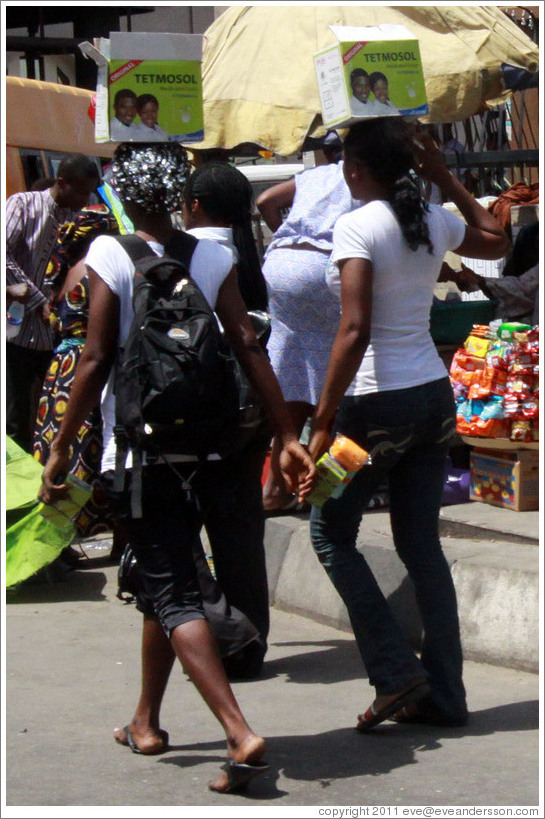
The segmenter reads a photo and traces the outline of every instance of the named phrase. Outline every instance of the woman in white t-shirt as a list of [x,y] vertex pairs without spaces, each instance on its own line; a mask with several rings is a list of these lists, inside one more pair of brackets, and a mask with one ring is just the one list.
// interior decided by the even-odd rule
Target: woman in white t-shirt
[[[235,653],[223,658],[223,664],[231,678],[250,678],[258,675],[266,652],[269,629],[269,600],[264,543],[265,527],[261,479],[272,433],[266,418],[256,409],[240,447],[222,460],[208,463],[201,501],[205,526],[213,557],[217,580],[230,605],[244,613],[259,631],[259,638]],[[186,232],[200,240],[205,239],[217,242],[231,253],[241,295],[247,309],[252,312],[257,325],[260,313],[267,314],[268,300],[266,283],[262,273],[252,228],[252,212],[253,194],[251,184],[242,172],[225,161],[205,162],[191,174],[185,187],[182,214]],[[260,340],[266,348],[266,337]]]
[[[342,311],[339,329],[332,349],[326,381],[311,425],[310,452],[315,458],[328,449],[333,434],[343,433],[371,453],[372,464],[361,469],[338,499],[329,499],[322,508],[312,507],[311,532],[314,549],[346,605],[360,653],[376,695],[373,705],[358,717],[357,729],[364,733],[386,719],[447,725],[464,725],[468,716],[462,673],[462,656],[455,589],[439,538],[439,514],[444,483],[446,457],[455,428],[454,402],[448,375],[429,333],[429,316],[434,287],[447,249],[465,256],[495,259],[505,254],[509,241],[495,218],[482,208],[446,168],[442,155],[429,136],[419,134],[400,118],[381,119],[355,125],[344,142],[344,173],[353,198],[363,200],[366,205],[339,218],[334,230],[330,286],[341,297]],[[421,658],[417,657],[396,621],[362,553],[355,548],[361,519],[372,493],[383,480],[388,482],[392,531],[396,549],[414,585],[424,631]],[[445,200],[453,201],[466,219],[466,224],[438,205],[427,205],[407,173],[414,166],[420,175],[439,185]]]
[[[205,618],[193,555],[193,546],[202,525],[197,507],[187,499],[182,487],[193,481],[196,463],[178,462],[167,464],[160,462],[145,465],[142,470],[142,517],[133,516],[130,504],[131,469],[125,471],[125,487],[119,493],[109,480],[110,493],[127,528],[143,582],[142,597],[152,603],[153,616],[144,608],[142,648],[144,686],[131,722],[113,732],[116,740],[137,754],[161,754],[168,748],[168,734],[160,729],[158,708],[164,692],[165,677],[158,682],[152,657],[172,663],[175,654],[202,697],[221,724],[227,739],[227,761],[221,774],[208,787],[222,793],[242,788],[249,779],[268,770],[262,759],[267,743],[248,726],[227,680],[214,637]],[[47,504],[66,496],[70,445],[89,410],[96,405],[101,394],[104,429],[103,470],[110,471],[115,463],[116,446],[112,428],[115,418],[115,401],[110,374],[133,321],[132,294],[134,263],[116,239],[93,243],[86,258],[90,285],[90,306],[87,342],[79,362],[66,411],[43,473],[40,497]],[[281,392],[266,355],[257,341],[239,292],[230,252],[204,239],[194,248],[189,270],[221,320],[229,342],[269,412],[271,421],[284,441],[283,466],[286,479],[294,488],[298,482],[303,495],[308,493],[314,472],[311,459],[300,445]],[[148,243],[151,252],[162,256],[164,247],[174,236],[170,213],[179,207],[188,168],[186,151],[175,143],[147,145],[126,142],[116,149],[112,169],[112,180],[138,237]]]

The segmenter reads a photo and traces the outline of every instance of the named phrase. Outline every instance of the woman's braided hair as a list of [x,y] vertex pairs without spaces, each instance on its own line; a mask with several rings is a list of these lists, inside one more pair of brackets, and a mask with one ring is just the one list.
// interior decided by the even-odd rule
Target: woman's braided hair
[[356,124],[351,128],[344,142],[344,152],[346,159],[364,164],[374,179],[384,184],[388,190],[387,198],[397,218],[404,237],[410,249],[416,251],[421,244],[427,245],[429,254],[433,253],[433,248],[424,214],[430,209],[415,183],[409,176],[409,172],[414,163],[414,158],[407,123],[399,117],[374,119]]
[[207,163],[197,168],[190,176],[184,190],[184,201],[189,208],[192,200],[198,200],[203,210],[211,219],[227,221],[233,228],[233,242],[239,254],[238,271],[239,288],[248,309],[266,310],[268,303],[267,287],[262,272],[252,228],[253,191],[250,183],[243,173],[228,163],[215,161]]

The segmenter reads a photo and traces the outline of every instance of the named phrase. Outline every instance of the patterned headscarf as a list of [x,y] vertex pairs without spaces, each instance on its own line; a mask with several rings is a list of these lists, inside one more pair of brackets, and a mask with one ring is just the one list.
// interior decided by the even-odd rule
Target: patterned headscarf
[[91,242],[99,235],[107,233],[114,234],[119,232],[116,220],[111,212],[104,204],[88,206],[78,211],[73,219],[64,223],[60,228],[56,243],[46,270],[46,281],[53,286],[54,291],[59,291],[62,287],[68,271],[72,267],[85,256]]
[[113,158],[111,183],[122,200],[132,202],[141,206],[147,211],[156,213],[171,212],[181,207],[183,188],[191,170],[187,154],[182,146],[174,142],[166,143],[122,143],[116,150]]

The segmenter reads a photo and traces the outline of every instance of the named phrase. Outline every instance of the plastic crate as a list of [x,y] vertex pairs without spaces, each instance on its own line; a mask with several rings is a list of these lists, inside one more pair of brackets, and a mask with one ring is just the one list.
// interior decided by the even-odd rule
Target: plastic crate
[[430,331],[432,338],[436,344],[463,344],[470,333],[474,324],[488,325],[494,318],[497,300],[484,300],[482,301],[450,301],[433,304],[430,313]]

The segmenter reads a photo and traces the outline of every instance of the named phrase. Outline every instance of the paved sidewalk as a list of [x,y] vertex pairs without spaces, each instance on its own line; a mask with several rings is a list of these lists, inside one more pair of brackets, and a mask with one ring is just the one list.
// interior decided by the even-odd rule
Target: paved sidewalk
[[[481,503],[442,506],[440,526],[443,547],[452,572],[458,598],[464,657],[478,661],[535,672],[539,669],[539,624],[542,608],[540,601],[540,560],[543,548],[539,543],[539,512],[518,512]],[[337,628],[351,630],[346,609],[314,554],[309,535],[308,515],[273,517],[267,521],[266,538],[268,573],[272,602],[279,608],[306,616]],[[388,511],[372,511],[363,516],[358,542],[392,608],[415,645],[419,646],[421,627],[412,586],[393,546]]]
[[[468,727],[456,729],[402,726],[386,723],[368,737],[354,732],[356,715],[368,705],[372,696],[350,635],[307,618],[273,609],[271,643],[263,678],[233,686],[250,723],[269,740],[270,772],[251,783],[245,796],[212,794],[206,787],[225,757],[221,730],[179,668],[175,670],[164,704],[163,725],[170,733],[172,748],[162,757],[140,757],[114,743],[110,732],[130,718],[139,686],[140,615],[116,599],[116,567],[104,564],[98,549],[86,568],[69,573],[64,581],[53,584],[26,584],[7,598],[6,717],[6,817],[19,806],[29,806],[28,816],[44,815],[44,806],[56,806],[52,816],[102,815],[107,817],[225,815],[259,816],[262,807],[271,815],[292,816],[290,808],[302,806],[440,806],[537,806],[539,798],[538,743],[539,678],[532,673],[468,662],[465,673],[472,719]],[[209,812],[191,811],[192,806],[208,806]],[[93,814],[85,809],[110,805]],[[135,806],[155,806],[140,813]],[[318,816],[310,808],[300,815]],[[235,813],[222,814],[226,805]]]

